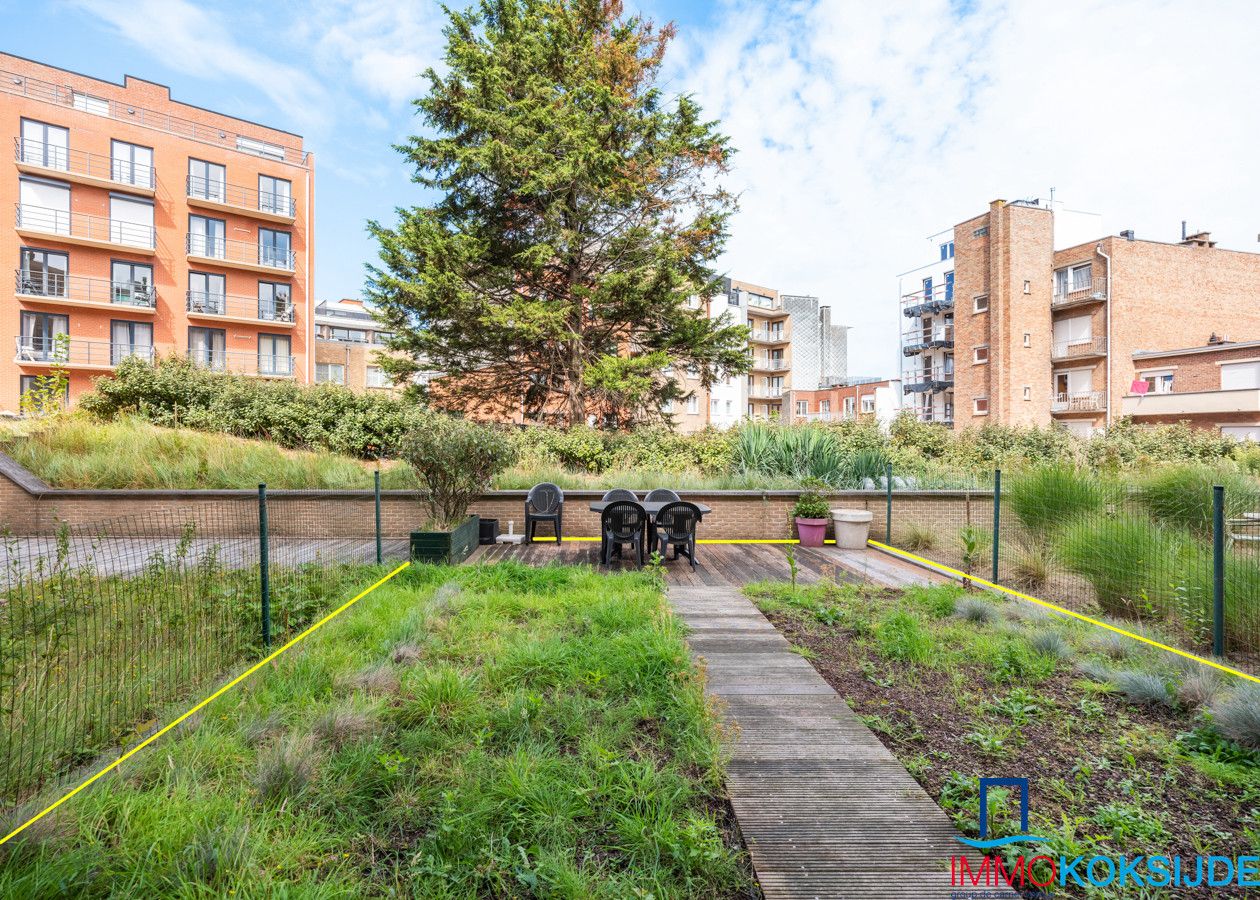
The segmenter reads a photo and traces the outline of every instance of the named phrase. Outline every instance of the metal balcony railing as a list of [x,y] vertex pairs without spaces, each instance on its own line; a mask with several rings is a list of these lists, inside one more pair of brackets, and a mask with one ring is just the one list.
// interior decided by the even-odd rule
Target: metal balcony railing
[[199,198],[207,201],[249,209],[291,218],[296,215],[296,203],[292,197],[284,194],[260,191],[243,186],[212,180],[200,176],[188,175],[186,184],[187,196],[191,198]]
[[290,323],[294,321],[294,306],[290,300],[265,300],[260,298],[189,290],[187,293],[186,308],[189,313],[210,316],[218,316]]
[[910,408],[913,415],[919,421],[927,423],[936,423],[948,425],[953,425],[953,407],[948,405],[941,409],[925,406],[915,406]]
[[1075,412],[1097,412],[1106,410],[1106,391],[1085,391],[1084,392],[1056,393],[1051,396],[1051,411],[1056,413]]
[[124,306],[148,309],[155,309],[156,293],[154,286],[145,282],[119,282],[103,279],[26,271],[19,268],[15,272],[15,293],[22,296],[105,305]]
[[780,399],[784,393],[784,389],[780,387],[772,387],[758,386],[749,388],[749,397],[756,399]]
[[50,235],[112,243],[120,246],[153,249],[156,245],[156,232],[153,227],[129,222],[18,203],[16,207],[16,227]]
[[111,368],[118,365],[124,358],[137,357],[152,362],[154,355],[153,345],[125,344],[60,337],[17,336],[16,341],[16,353],[15,362],[19,364],[56,365],[75,367]]
[[18,162],[51,170],[154,190],[156,183],[155,169],[151,166],[51,144],[44,142],[15,137],[15,158]]
[[766,343],[777,343],[784,342],[788,340],[787,332],[780,329],[753,329],[750,334],[750,340]]
[[126,103],[103,98],[91,97],[68,86],[35,78],[8,70],[0,70],[0,91],[44,102],[66,109],[74,109],[164,132],[203,143],[224,147],[253,156],[272,158],[300,166],[307,166],[307,152],[271,144],[212,125],[200,123]]
[[926,313],[932,313],[954,308],[953,285],[943,285],[935,285],[930,293],[926,293],[923,289],[903,295],[901,299],[903,315],[913,318]]
[[787,359],[754,356],[752,360],[752,368],[756,370],[782,371],[789,368],[789,363]]
[[1107,343],[1105,337],[1096,337],[1091,339],[1054,343],[1051,349],[1051,359],[1057,361],[1092,357],[1105,355],[1107,351]]
[[917,367],[903,370],[902,379],[904,392],[934,392],[944,390],[952,386],[954,382],[953,368],[947,369],[941,365],[931,367]]
[[252,376],[286,378],[293,377],[295,373],[293,356],[273,355],[243,351],[209,350],[190,350],[188,357],[196,365],[212,370]]
[[954,347],[954,331],[952,325],[937,325],[914,329],[904,332],[902,336],[902,347],[904,355],[909,355],[930,349]]
[[190,232],[186,238],[187,254],[227,262],[241,263],[253,266],[263,266],[291,272],[295,267],[295,253],[291,250],[284,250],[250,242],[229,240]]
[[1085,284],[1069,285],[1062,291],[1056,286],[1052,299],[1052,307],[1067,306],[1086,302],[1103,301],[1107,299],[1105,288],[1101,285],[1097,286],[1091,281]]
[[771,311],[783,309],[783,303],[781,298],[773,298],[746,292],[748,308],[755,310],[766,310]]

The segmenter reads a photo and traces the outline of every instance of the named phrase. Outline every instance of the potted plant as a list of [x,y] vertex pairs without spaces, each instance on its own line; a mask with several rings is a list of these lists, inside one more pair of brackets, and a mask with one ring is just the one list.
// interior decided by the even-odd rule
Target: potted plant
[[494,477],[515,462],[515,450],[506,435],[498,429],[445,415],[432,415],[424,418],[409,430],[400,447],[401,455],[412,467],[425,487],[430,517],[425,529],[411,532],[410,544],[411,558],[416,561],[457,564],[469,556],[479,543],[479,517],[467,513],[475,498],[489,488]]
[[830,518],[830,508],[828,500],[813,488],[801,492],[793,509],[793,514],[801,546],[820,547],[824,544],[827,524]]

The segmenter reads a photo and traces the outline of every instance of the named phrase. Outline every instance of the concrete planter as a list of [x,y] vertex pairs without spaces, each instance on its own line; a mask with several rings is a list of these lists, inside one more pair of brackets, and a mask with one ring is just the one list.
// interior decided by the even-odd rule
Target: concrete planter
[[428,532],[410,532],[410,556],[413,561],[442,564],[458,564],[467,559],[479,544],[480,520],[477,515],[471,515],[466,521],[447,532],[436,531]]
[[870,525],[872,520],[872,513],[866,510],[848,509],[832,509],[832,516],[834,523],[836,542],[836,547],[844,549],[861,549],[865,547],[869,536]]
[[796,517],[795,522],[801,546],[810,547],[822,547],[824,544],[828,520]]

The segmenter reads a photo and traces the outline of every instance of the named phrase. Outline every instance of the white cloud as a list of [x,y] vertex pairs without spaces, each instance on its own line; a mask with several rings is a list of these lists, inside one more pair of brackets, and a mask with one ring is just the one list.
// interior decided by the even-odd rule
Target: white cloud
[[1258,84],[1250,51],[1260,39],[1260,20],[1247,2],[1200,4],[1125,2],[1004,3],[978,0],[959,16],[956,3],[879,4],[822,0],[768,6],[755,0],[733,0],[720,7],[713,29],[682,34],[668,73],[670,89],[694,91],[709,115],[719,117],[739,150],[730,184],[743,195],[723,266],[741,278],[826,298],[849,325],[851,372],[890,375],[899,371],[896,274],[931,259],[927,235],[981,212],[993,198],[1046,197],[1051,186],[1071,206],[1103,213],[1109,228],[1135,227],[1142,237],[1174,239],[1181,219],[1212,230],[1225,246],[1253,250],[1260,221],[1246,199],[1260,195],[1254,148],[1260,144],[1260,121],[1246,107]]

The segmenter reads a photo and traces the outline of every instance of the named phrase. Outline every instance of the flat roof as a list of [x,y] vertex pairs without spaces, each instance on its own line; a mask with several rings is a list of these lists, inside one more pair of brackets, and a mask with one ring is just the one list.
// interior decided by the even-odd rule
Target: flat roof
[[1135,350],[1132,355],[1135,359],[1155,358],[1206,353],[1219,352],[1236,349],[1247,349],[1260,347],[1260,340],[1236,342],[1224,342],[1193,347],[1168,350]]

